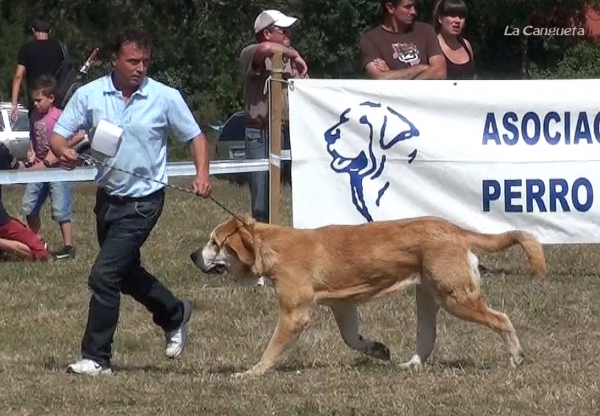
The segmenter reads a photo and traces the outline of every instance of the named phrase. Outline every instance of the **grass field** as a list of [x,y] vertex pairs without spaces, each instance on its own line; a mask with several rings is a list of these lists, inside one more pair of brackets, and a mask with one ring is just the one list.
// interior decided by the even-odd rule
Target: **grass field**
[[[0,263],[0,415],[393,415],[595,415],[600,409],[600,365],[597,360],[600,336],[599,278],[600,255],[598,247],[547,247],[549,277],[535,283],[530,277],[522,253],[514,248],[504,254],[481,256],[482,263],[495,271],[482,282],[491,306],[510,315],[526,353],[525,365],[515,371],[509,366],[509,354],[498,336],[489,329],[460,321],[440,311],[438,342],[430,365],[420,372],[407,372],[397,366],[414,354],[416,328],[414,290],[399,293],[361,307],[363,335],[383,341],[392,351],[392,362],[384,363],[369,359],[346,347],[328,310],[320,309],[308,331],[278,371],[257,379],[233,379],[232,372],[247,369],[258,360],[273,331],[278,315],[275,297],[271,289],[233,287],[200,273],[189,260],[189,253],[202,244],[213,227],[228,216],[214,203],[169,189],[163,215],[143,250],[143,262],[179,295],[191,298],[197,308],[191,320],[189,349],[180,360],[165,359],[163,333],[153,325],[145,308],[123,297],[120,322],[113,347],[114,375],[92,378],[65,374],[66,365],[77,359],[89,301],[86,279],[97,251],[93,218],[94,186],[77,183],[75,201],[77,260],[44,264]],[[216,180],[214,196],[237,213],[248,213],[248,189]],[[43,234],[50,245],[60,245],[58,226],[50,220],[48,207],[44,208]],[[23,187],[4,187],[4,200],[9,212],[17,215]],[[284,189],[284,219],[291,223],[290,189]]]

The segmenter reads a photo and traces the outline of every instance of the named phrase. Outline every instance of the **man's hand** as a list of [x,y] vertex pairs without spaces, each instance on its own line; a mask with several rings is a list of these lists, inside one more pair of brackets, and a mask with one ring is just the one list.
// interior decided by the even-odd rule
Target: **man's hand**
[[18,119],[19,115],[18,106],[17,104],[13,104],[11,110],[11,120],[14,122]]
[[63,151],[61,156],[59,158],[59,164],[61,168],[68,170],[72,170],[76,167],[76,163],[78,158],[77,152],[74,149],[68,148]]
[[383,72],[389,71],[390,69],[386,62],[383,60],[379,58],[376,58],[373,62],[376,69]]
[[204,197],[208,197],[211,195],[212,189],[210,181],[210,176],[205,173],[200,173],[196,175],[192,184],[195,194]]
[[292,62],[294,67],[299,74],[299,75],[303,77],[307,74],[308,70],[307,64],[306,63],[302,57],[298,54],[297,56],[293,58]]
[[29,149],[27,153],[27,161],[31,163],[34,163],[36,160],[36,155],[33,149]]

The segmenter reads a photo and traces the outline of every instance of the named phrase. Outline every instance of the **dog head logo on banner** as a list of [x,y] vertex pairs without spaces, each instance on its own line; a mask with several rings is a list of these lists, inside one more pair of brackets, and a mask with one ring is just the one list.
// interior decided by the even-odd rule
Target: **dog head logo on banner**
[[[397,143],[419,136],[420,132],[415,125],[399,112],[392,108],[375,102],[365,102],[356,106],[345,109],[339,116],[339,121],[324,133],[324,138],[327,144],[327,151],[332,159],[330,166],[336,173],[349,175],[352,201],[358,212],[369,222],[373,221],[372,213],[374,209],[380,205],[383,196],[391,183],[385,179],[390,175],[397,175],[401,172],[387,172],[386,161],[391,150]],[[417,153],[416,149],[409,154],[408,163],[412,163]]]

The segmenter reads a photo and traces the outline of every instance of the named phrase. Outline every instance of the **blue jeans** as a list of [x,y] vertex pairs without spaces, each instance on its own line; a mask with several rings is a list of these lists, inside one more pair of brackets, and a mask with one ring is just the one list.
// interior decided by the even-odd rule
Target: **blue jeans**
[[[267,171],[249,172],[248,177],[251,196],[251,203],[252,217],[260,222],[269,223],[269,172]],[[268,135],[266,130],[251,128],[245,128],[245,159],[269,159]],[[283,130],[281,137],[282,141],[281,148],[286,150],[290,150],[289,131]],[[289,161],[282,164],[282,173],[285,178],[289,169]]]
[[31,183],[27,184],[23,199],[22,206],[23,214],[27,217],[39,217],[41,208],[45,201],[50,195],[52,210],[52,218],[60,224],[72,222],[71,190],[69,182],[53,182],[49,183],[45,183]]

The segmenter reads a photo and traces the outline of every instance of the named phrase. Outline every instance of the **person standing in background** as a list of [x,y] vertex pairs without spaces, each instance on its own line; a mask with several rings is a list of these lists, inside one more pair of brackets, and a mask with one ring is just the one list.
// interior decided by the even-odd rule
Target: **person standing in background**
[[[244,107],[246,112],[245,149],[247,159],[261,159],[269,157],[269,109],[268,96],[265,90],[265,83],[270,75],[273,54],[282,53],[283,57],[283,73],[281,77],[285,80],[308,76],[308,69],[306,63],[299,52],[291,46],[292,29],[297,23],[298,19],[284,14],[276,10],[267,10],[260,13],[255,20],[254,29],[256,41],[242,49],[239,57],[239,61],[243,82]],[[249,173],[249,183],[251,198],[251,210],[253,218],[260,222],[268,223],[270,218],[269,207],[269,171]],[[282,86],[283,94],[282,132],[282,150],[290,149],[289,136],[289,120],[287,90],[287,86],[285,82]],[[283,162],[282,171],[285,177],[289,168],[289,162]],[[265,279],[261,277],[258,282],[259,287],[265,285]]]
[[[69,182],[42,182],[27,184],[23,198],[22,209],[28,224],[32,231],[39,235],[41,226],[40,211],[46,200],[49,196],[52,204],[52,217],[59,224],[63,240],[63,247],[53,253],[53,257],[58,260],[70,259],[75,257],[73,238],[71,195],[71,186]],[[29,169],[43,169],[53,167],[58,163],[58,158],[51,152],[49,141],[56,123],[62,113],[60,109],[55,106],[56,90],[57,86],[56,81],[52,76],[43,75],[34,82],[31,88],[34,108],[31,114],[31,148],[28,155]],[[75,147],[84,137],[82,132],[77,132],[70,144]]]
[[11,116],[15,121],[18,116],[17,109],[22,82],[25,78],[26,83],[27,97],[27,104],[30,120],[33,107],[33,101],[31,97],[31,88],[35,80],[43,75],[48,75],[55,76],[60,68],[63,61],[63,54],[61,45],[56,39],[50,39],[51,27],[47,22],[38,19],[33,22],[31,27],[34,37],[34,39],[26,43],[19,49],[16,69],[13,77],[12,88],[12,109]]
[[416,8],[416,0],[381,0],[382,23],[373,29],[363,34],[360,39],[360,51],[362,68],[371,79],[411,80],[416,79],[446,79],[446,62],[434,29],[431,25],[415,21],[417,15]]
[[[254,29],[256,41],[242,49],[239,57],[239,61],[243,82],[243,90],[244,106],[246,113],[246,159],[259,159],[268,158],[268,141],[269,109],[268,96],[265,90],[265,83],[270,75],[270,71],[272,67],[272,58],[275,53],[282,53],[284,62],[283,75],[284,80],[307,76],[307,65],[299,52],[291,46],[292,28],[297,24],[298,18],[288,16],[276,10],[267,10],[260,13],[255,20]],[[269,222],[269,181],[268,172],[262,172],[254,172],[249,175],[252,215],[258,222]],[[282,133],[283,149],[289,149],[289,121],[287,93],[287,83],[282,86],[284,97],[284,105],[282,119],[283,129]]]
[[467,14],[467,6],[463,0],[439,0],[434,9],[434,14],[433,25],[446,60],[447,72],[447,79],[452,80],[476,79],[476,66],[473,49],[471,44],[462,34],[465,27]]

